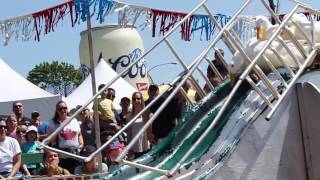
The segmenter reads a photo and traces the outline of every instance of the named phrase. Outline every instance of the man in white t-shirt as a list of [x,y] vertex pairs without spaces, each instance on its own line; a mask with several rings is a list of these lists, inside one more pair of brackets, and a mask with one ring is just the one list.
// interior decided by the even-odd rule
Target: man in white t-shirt
[[16,139],[6,136],[7,131],[7,127],[6,122],[4,119],[0,119],[0,170],[0,175],[5,178],[10,179],[14,177],[17,173],[20,167],[21,163],[21,150],[18,142]]

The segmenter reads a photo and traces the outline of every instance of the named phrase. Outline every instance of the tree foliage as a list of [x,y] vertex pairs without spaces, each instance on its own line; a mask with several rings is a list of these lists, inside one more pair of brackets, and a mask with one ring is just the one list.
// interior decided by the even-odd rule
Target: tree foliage
[[54,93],[55,94],[59,94],[67,96],[69,94],[80,84],[82,79],[81,77],[81,73],[80,69],[76,69],[73,65],[65,62],[52,61],[51,63],[47,62],[40,63],[40,64],[35,66],[28,74],[27,79],[36,85],[46,90]]

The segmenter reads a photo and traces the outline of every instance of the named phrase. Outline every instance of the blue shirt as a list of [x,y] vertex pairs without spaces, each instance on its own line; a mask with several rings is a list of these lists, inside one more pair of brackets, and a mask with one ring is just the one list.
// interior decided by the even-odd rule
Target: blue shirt
[[38,131],[39,135],[43,135],[48,133],[48,124],[46,123],[41,123],[38,127]]

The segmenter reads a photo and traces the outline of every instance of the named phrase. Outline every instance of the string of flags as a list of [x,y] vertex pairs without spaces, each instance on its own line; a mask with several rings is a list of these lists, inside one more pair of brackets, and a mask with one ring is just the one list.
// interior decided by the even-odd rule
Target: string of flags
[[[141,30],[143,30],[147,27],[151,27],[152,37],[159,35],[163,35],[188,14],[184,13],[154,9],[146,7],[128,4],[112,0],[70,0],[50,8],[26,15],[2,20],[0,20],[0,38],[3,39],[3,44],[7,45],[10,39],[14,38],[17,41],[28,41],[32,39],[40,41],[41,37],[51,32],[54,32],[55,28],[65,20],[70,21],[71,27],[84,22],[87,20],[88,16],[90,16],[91,20],[96,20],[101,24],[105,22],[106,18],[113,13],[118,13],[118,24],[124,27],[131,25],[135,26]],[[215,31],[215,26],[208,15],[191,15],[185,22],[181,24],[181,39],[189,42],[196,32],[200,32],[200,37],[204,36],[206,40],[210,40]],[[230,18],[228,15],[218,14],[213,17],[219,22],[221,26],[224,26]],[[143,18],[142,20],[138,21],[139,18]]]

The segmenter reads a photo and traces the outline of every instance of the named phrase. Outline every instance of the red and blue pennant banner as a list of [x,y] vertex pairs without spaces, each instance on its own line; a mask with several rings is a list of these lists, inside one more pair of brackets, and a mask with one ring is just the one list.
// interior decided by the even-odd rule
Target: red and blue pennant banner
[[[28,41],[33,38],[39,42],[42,36],[54,31],[61,22],[66,19],[70,21],[71,27],[84,22],[87,20],[88,10],[90,10],[90,18],[97,21],[102,24],[111,13],[118,13],[118,24],[124,27],[130,25],[136,26],[138,29],[143,30],[147,27],[152,27],[152,36],[154,37],[157,31],[162,35],[173,27],[178,22],[185,17],[187,13],[159,10],[141,6],[133,5],[111,0],[70,0],[66,2],[44,10],[27,15],[11,18],[4,20],[0,20],[0,36],[3,40],[3,44],[7,45],[10,39],[14,38],[18,41]],[[201,31],[201,36],[205,33],[205,40],[210,40],[215,31],[215,27],[208,16],[204,15],[193,15],[181,24],[181,38],[189,42],[196,31]],[[214,16],[222,26],[225,25],[229,17],[225,15],[218,14]],[[159,31],[157,28],[157,23],[159,23]],[[142,20],[137,20],[142,17]]]
[[[186,41],[191,41],[191,36],[195,33],[193,32],[200,31],[201,33],[201,38],[203,33],[205,34],[205,38],[206,40],[210,40],[213,35],[215,31],[215,26],[213,22],[211,20],[209,16],[205,15],[192,15],[181,24],[181,39],[185,40]],[[156,33],[157,28],[156,27],[160,20],[160,27],[159,32],[162,36],[163,35],[172,28],[188,14],[184,13],[180,13],[176,12],[159,10],[155,9],[151,9],[151,18],[153,23],[152,26],[152,36],[154,37]],[[219,14],[214,16],[215,19],[219,22],[222,27],[227,23],[230,18],[229,16]]]
[[67,14],[70,14],[72,28],[74,26],[73,19],[73,3],[74,2],[71,1],[64,3],[48,9],[34,13],[32,15],[34,22],[35,36],[35,40],[40,41],[40,35],[43,30],[45,34],[55,31],[54,30],[54,29],[60,21],[62,21]]

